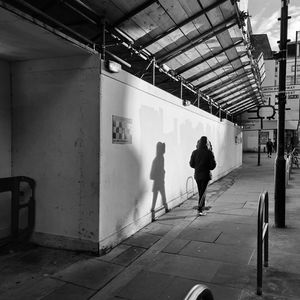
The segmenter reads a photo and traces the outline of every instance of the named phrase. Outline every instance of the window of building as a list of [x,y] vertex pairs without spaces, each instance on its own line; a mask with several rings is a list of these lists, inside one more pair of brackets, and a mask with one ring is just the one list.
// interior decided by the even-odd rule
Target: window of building
[[[295,65],[292,65],[291,67],[291,71],[294,72],[295,70]],[[300,65],[297,65],[297,72],[300,71]]]
[[296,82],[295,84],[294,79],[295,77],[293,76],[286,76],[286,84],[289,85],[300,84],[300,73],[298,77],[298,74],[296,78]]

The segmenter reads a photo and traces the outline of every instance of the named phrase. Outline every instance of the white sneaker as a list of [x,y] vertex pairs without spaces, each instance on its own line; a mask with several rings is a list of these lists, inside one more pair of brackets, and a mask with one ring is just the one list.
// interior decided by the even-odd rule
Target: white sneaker
[[199,212],[199,215],[202,216],[206,216],[208,214],[206,213],[202,211],[203,212]]

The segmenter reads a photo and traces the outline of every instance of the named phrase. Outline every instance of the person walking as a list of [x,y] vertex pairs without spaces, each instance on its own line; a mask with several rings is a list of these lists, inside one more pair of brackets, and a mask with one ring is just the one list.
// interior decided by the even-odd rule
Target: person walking
[[271,158],[273,146],[273,144],[269,138],[266,144],[268,158]]
[[194,177],[197,184],[198,192],[199,196],[198,209],[199,215],[205,215],[207,214],[203,211],[205,207],[205,195],[206,189],[210,180],[212,179],[211,172],[216,166],[216,163],[214,155],[212,151],[212,147],[206,136],[202,136],[197,143],[196,150],[193,151],[191,155],[190,162],[189,161],[190,167],[195,169],[194,173]]

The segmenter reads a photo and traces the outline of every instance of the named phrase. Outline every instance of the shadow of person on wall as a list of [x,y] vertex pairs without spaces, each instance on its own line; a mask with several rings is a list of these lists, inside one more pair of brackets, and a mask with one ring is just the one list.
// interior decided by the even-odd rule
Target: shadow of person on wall
[[156,202],[158,197],[158,193],[160,192],[163,206],[166,212],[170,211],[169,210],[167,204],[165,190],[165,180],[164,159],[165,150],[166,148],[165,143],[159,142],[158,142],[156,146],[156,156],[153,161],[152,164],[150,175],[150,179],[153,180],[153,186],[152,190],[153,194],[151,210],[152,221],[156,220],[155,219],[155,210]]

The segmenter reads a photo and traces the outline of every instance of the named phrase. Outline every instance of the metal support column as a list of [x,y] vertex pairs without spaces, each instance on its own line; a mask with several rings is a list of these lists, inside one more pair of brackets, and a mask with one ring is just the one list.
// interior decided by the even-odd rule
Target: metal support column
[[261,129],[259,129],[258,132],[258,157],[257,166],[260,166],[261,165],[260,161],[261,163]]
[[275,166],[275,192],[274,196],[275,204],[275,226],[279,228],[285,228],[285,212],[286,192],[285,179],[286,165],[286,161],[284,156],[285,140],[284,138],[285,134],[285,114],[286,92],[286,63],[287,41],[288,17],[288,0],[281,0],[280,36],[279,53],[279,83],[278,106],[278,113],[277,136],[278,145],[276,161]]
[[295,46],[295,58],[294,73],[294,85],[298,84],[297,83],[297,63],[298,47],[298,32],[300,31],[296,31]]
[[183,99],[183,84],[181,79],[180,82],[180,99]]
[[105,52],[106,50],[106,38],[105,34],[106,28],[105,20],[102,20],[101,25],[102,36],[101,47],[101,57],[104,62],[106,58]]
[[258,131],[258,161],[257,165],[260,166],[261,164],[261,134],[263,127],[263,120],[264,119],[260,118],[260,129]]
[[152,83],[155,87],[155,82],[156,68],[156,63],[155,56],[152,61]]

